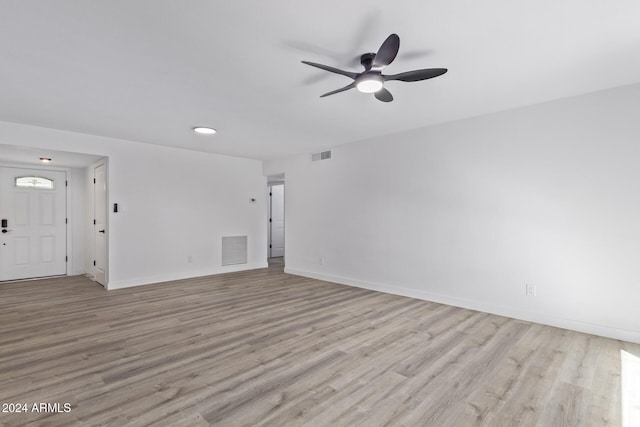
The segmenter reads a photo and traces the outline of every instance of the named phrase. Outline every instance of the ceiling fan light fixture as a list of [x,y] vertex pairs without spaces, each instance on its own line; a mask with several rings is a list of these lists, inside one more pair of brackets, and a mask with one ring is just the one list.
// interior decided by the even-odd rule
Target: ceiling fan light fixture
[[383,88],[383,83],[382,79],[376,76],[368,76],[356,82],[356,87],[360,92],[367,93],[374,93],[378,91]]
[[392,80],[410,82],[416,82],[437,77],[447,72],[447,68],[437,68],[413,70],[396,74],[382,74],[382,70],[393,62],[397,55],[400,45],[400,40],[398,34],[391,34],[385,40],[376,53],[366,53],[360,56],[361,65],[365,68],[363,72],[357,73],[343,70],[330,66],[307,61],[300,61],[304,64],[347,77],[353,80],[350,84],[338,89],[320,95],[321,98],[343,92],[354,88],[363,93],[373,93],[377,100],[387,103],[393,101],[393,96],[389,90],[384,87],[384,82]]

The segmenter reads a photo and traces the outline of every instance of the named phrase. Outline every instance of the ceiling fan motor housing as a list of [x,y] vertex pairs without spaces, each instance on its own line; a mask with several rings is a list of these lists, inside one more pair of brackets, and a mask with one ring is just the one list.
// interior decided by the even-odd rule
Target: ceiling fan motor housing
[[374,53],[366,53],[361,56],[360,62],[367,72],[368,71],[372,68],[373,62],[374,57],[375,58],[376,54]]

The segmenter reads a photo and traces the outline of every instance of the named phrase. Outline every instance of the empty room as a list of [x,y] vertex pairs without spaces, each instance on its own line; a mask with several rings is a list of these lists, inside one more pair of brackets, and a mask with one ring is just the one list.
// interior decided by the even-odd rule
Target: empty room
[[335,2],[170,0],[0,0],[0,426],[456,426],[640,426],[640,1],[564,1],[367,1]]

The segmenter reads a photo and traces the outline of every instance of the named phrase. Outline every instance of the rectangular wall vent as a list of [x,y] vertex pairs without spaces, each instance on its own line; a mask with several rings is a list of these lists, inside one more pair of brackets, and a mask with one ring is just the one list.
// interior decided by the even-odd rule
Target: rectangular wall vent
[[312,161],[316,161],[321,160],[331,159],[331,151],[329,150],[330,151],[319,152],[321,153],[316,153],[312,154]]
[[224,265],[247,264],[247,236],[222,236],[222,256],[221,265],[226,266]]

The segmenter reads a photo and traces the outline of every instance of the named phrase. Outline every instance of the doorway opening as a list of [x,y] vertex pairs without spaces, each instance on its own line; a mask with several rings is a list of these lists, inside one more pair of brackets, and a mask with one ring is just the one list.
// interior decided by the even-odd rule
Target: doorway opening
[[269,265],[282,265],[284,268],[285,250],[285,181],[284,174],[270,175],[267,180],[268,188],[268,244],[267,253]]
[[[70,275],[83,275],[95,279],[94,260],[103,268],[105,284],[108,276],[106,241],[101,249],[106,256],[95,259],[94,233],[107,237],[107,227],[97,228],[94,223],[95,209],[94,179],[103,177],[106,188],[106,167],[95,172],[95,167],[100,164],[107,165],[108,158],[102,155],[59,151],[43,148],[0,144],[0,216],[2,220],[0,238],[0,281],[29,280],[45,277]],[[106,191],[102,210],[98,204],[98,212],[102,212],[107,224]],[[43,164],[43,158],[48,159],[50,164]],[[104,264],[99,264],[99,259],[105,259]]]

